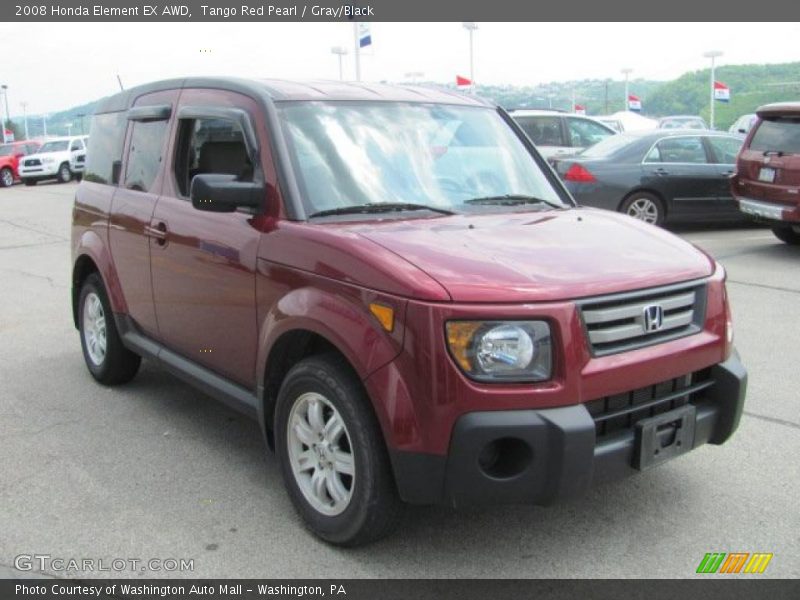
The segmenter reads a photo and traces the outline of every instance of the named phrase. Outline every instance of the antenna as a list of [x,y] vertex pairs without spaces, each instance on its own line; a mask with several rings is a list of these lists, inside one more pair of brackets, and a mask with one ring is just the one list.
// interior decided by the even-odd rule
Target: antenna
[[118,73],[116,76],[118,81],[119,86],[121,91],[124,91],[124,87],[123,85],[120,77]]

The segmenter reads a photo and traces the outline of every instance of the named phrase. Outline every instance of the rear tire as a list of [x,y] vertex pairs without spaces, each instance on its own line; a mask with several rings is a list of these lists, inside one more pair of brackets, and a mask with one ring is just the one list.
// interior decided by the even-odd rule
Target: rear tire
[[653,194],[648,192],[635,192],[624,200],[620,207],[620,212],[642,221],[659,226],[663,225],[666,215],[664,205],[660,198]]
[[136,375],[141,362],[141,357],[125,348],[118,333],[108,298],[101,279],[97,273],[93,273],[86,278],[81,288],[78,306],[78,315],[81,344],[86,365],[91,374],[99,383],[110,386],[126,383]]
[[276,450],[289,496],[308,529],[323,540],[336,545],[352,547],[369,543],[387,535],[394,527],[402,510],[380,428],[368,399],[359,381],[344,359],[336,355],[311,356],[297,363],[288,373],[279,392],[276,408],[275,428]]
[[0,170],[0,186],[5,187],[11,187],[14,182],[14,176],[12,171],[9,167],[5,167]]
[[57,176],[59,183],[68,183],[72,178],[72,173],[68,163],[64,163],[60,165]]
[[773,226],[772,231],[777,238],[787,244],[794,245],[800,245],[800,226]]
[[37,180],[28,178],[24,179],[23,178],[24,185],[27,186],[34,186],[37,184]]

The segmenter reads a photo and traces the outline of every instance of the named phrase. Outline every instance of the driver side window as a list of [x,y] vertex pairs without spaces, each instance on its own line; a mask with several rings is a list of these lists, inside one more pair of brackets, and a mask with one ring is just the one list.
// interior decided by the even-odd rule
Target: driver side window
[[175,174],[180,193],[183,197],[188,197],[192,179],[198,174],[224,174],[235,175],[239,181],[253,181],[253,166],[250,160],[241,127],[233,120],[216,118],[181,119],[175,165]]

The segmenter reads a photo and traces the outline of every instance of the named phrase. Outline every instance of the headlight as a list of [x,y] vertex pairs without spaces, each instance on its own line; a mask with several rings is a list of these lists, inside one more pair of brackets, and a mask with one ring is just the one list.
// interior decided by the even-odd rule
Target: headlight
[[451,321],[446,324],[447,341],[449,349],[460,368],[471,378],[482,381],[538,382],[550,379],[552,368],[552,345],[549,325],[543,321]]

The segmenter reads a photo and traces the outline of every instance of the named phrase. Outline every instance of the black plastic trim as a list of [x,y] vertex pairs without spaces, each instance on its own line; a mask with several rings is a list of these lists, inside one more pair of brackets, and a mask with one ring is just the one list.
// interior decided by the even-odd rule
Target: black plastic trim
[[148,105],[130,108],[127,112],[127,119],[130,121],[144,122],[161,121],[169,120],[172,113],[172,105]]

